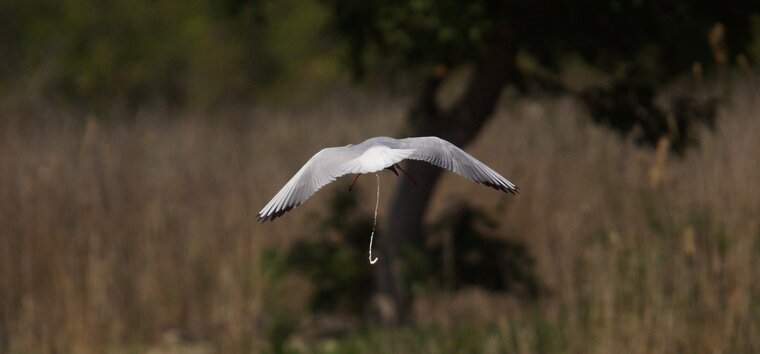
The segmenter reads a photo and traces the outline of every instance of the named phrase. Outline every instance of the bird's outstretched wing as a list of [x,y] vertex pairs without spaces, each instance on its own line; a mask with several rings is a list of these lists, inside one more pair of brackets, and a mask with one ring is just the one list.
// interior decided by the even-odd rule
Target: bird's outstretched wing
[[414,149],[396,149],[380,145],[362,149],[354,145],[342,147],[326,148],[314,155],[290,180],[259,213],[258,220],[263,222],[272,220],[284,214],[304,202],[321,188],[339,177],[348,174],[356,174],[377,172],[402,160],[414,153]]
[[270,221],[284,214],[304,202],[321,188],[349,172],[340,167],[356,157],[356,153],[349,147],[334,147],[324,149],[315,154],[283,187],[263,209],[258,213],[258,222]]
[[508,193],[515,194],[519,190],[517,186],[486,165],[451,143],[443,139],[432,136],[430,137],[417,137],[413,138],[399,139],[397,148],[415,149],[414,153],[408,157],[408,159],[419,160],[427,162],[462,176],[470,180]]

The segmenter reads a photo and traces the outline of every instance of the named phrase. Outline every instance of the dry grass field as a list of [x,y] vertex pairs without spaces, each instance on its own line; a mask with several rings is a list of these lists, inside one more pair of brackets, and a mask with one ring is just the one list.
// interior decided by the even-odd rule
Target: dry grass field
[[[350,181],[340,180],[285,217],[269,224],[256,224],[256,213],[303,162],[323,146],[356,142],[375,135],[402,136],[406,100],[345,92],[307,109],[237,111],[234,119],[182,113],[168,119],[159,111],[139,112],[127,123],[63,114],[41,106],[32,113],[0,110],[0,353],[243,353],[275,350],[276,320],[283,316],[293,319],[293,329],[284,339],[285,350],[299,352],[665,353],[760,353],[760,91],[748,84],[736,86],[720,112],[716,133],[700,132],[701,145],[682,159],[641,149],[592,124],[582,110],[570,99],[507,99],[469,151],[521,186],[519,197],[503,196],[454,176],[445,176],[433,201],[430,218],[460,199],[485,208],[501,219],[503,234],[525,243],[536,262],[536,273],[549,292],[531,303],[477,289],[420,295],[414,302],[414,323],[396,330],[362,325],[337,337],[318,332],[321,320],[308,312],[309,281],[292,273],[276,277],[264,258],[264,249],[287,250],[334,191],[345,188]],[[363,188],[362,208],[372,211],[374,188]],[[386,173],[380,204],[389,199],[394,176]]]

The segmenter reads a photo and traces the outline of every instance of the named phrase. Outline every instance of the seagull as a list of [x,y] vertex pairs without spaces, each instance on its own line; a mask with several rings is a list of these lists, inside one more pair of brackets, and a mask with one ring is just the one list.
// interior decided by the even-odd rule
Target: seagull
[[349,188],[349,192],[361,174],[377,173],[385,169],[389,170],[398,176],[397,170],[402,172],[416,185],[417,181],[397,164],[405,159],[424,161],[462,176],[470,180],[506,193],[516,194],[519,190],[517,186],[489,167],[448,141],[434,136],[397,139],[386,137],[373,137],[357,145],[352,144],[340,147],[332,147],[323,149],[314,155],[285,185],[264,207],[258,214],[258,221],[262,222],[271,221],[303,203],[321,188],[342,176],[350,174],[358,174]]

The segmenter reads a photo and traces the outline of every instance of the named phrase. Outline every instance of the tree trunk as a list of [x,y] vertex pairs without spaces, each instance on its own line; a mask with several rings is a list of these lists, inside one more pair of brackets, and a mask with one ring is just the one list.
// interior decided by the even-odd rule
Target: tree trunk
[[[442,75],[433,75],[426,80],[419,97],[409,116],[412,134],[416,136],[436,135],[461,147],[472,141],[493,112],[503,87],[510,79],[514,71],[515,48],[510,36],[503,41],[499,43],[476,67],[461,98],[453,105],[449,111],[443,112],[436,106],[435,95],[443,79]],[[405,182],[400,183],[393,197],[391,210],[384,227],[381,260],[376,269],[376,294],[373,300],[373,309],[380,322],[387,325],[395,325],[406,321],[409,311],[409,297],[402,271],[401,251],[404,245],[422,245],[422,222],[435,186],[442,172],[439,168],[420,163],[409,164],[406,169],[417,181],[417,187]]]

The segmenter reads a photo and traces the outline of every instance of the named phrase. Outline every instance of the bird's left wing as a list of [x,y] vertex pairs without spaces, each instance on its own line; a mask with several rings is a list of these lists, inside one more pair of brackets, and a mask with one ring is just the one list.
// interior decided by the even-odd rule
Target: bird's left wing
[[408,159],[424,161],[452,172],[460,175],[470,180],[507,193],[516,194],[518,190],[517,186],[489,167],[453,144],[441,138],[431,136],[429,137],[420,137],[401,139],[396,141],[395,148],[410,148],[415,150],[415,153],[409,156]]
[[270,221],[284,214],[304,202],[322,187],[330,183],[339,177],[351,173],[341,166],[355,158],[357,154],[348,147],[324,148],[316,154],[299,170],[258,214],[258,220],[262,222]]

